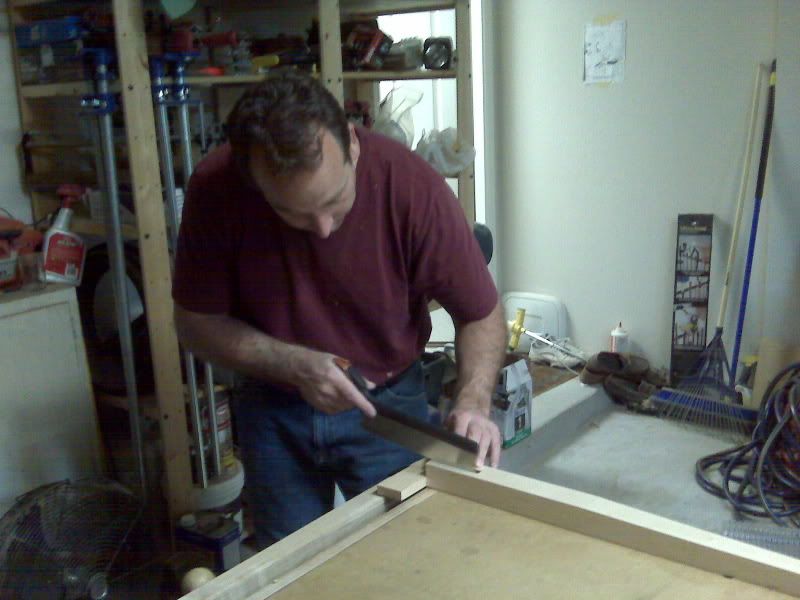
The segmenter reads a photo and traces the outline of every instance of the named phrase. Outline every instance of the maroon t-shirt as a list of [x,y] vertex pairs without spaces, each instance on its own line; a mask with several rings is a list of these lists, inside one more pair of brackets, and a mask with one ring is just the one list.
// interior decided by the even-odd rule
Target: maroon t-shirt
[[356,200],[340,228],[325,239],[290,227],[276,214],[258,190],[248,184],[237,169],[228,144],[216,149],[197,166],[188,186],[176,256],[172,297],[186,310],[202,313],[227,313],[280,340],[346,357],[376,384],[408,367],[421,353],[432,329],[427,304],[435,298],[456,321],[467,322],[487,317],[497,301],[497,292],[463,211],[443,178],[418,156],[392,140],[364,129],[357,130],[361,150],[356,169]]

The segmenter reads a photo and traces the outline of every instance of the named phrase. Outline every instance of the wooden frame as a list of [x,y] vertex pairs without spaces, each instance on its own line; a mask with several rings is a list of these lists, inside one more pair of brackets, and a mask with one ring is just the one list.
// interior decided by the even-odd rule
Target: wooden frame
[[651,555],[792,595],[800,595],[800,560],[753,546],[592,495],[506,472],[488,468],[479,473],[473,473],[431,462],[424,463],[424,475],[419,462],[352,500],[185,597],[186,600],[261,600],[271,596],[400,515],[440,492],[596,538]]

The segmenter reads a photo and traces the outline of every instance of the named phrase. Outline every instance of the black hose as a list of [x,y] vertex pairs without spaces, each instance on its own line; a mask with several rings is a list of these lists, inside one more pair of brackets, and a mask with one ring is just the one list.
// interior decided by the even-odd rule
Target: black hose
[[[701,458],[696,464],[695,479],[702,488],[709,493],[729,501],[737,511],[751,516],[768,517],[780,525],[790,524],[800,527],[800,362],[785,368],[773,378],[763,396],[757,423],[749,443]],[[712,479],[714,472],[719,476]]]

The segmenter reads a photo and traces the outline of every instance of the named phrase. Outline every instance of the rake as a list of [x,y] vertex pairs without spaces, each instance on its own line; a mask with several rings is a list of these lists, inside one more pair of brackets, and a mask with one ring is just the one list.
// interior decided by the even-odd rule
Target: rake
[[[676,388],[664,388],[652,399],[658,407],[660,416],[716,431],[727,438],[737,439],[748,436],[752,430],[758,417],[758,411],[742,406],[741,400],[734,388],[733,373],[727,357],[722,337],[731,277],[748,183],[762,78],[763,66],[758,64],[749,121],[748,136],[731,243],[728,255],[715,334],[700,356],[688,375],[683,377]],[[774,83],[771,78],[759,167],[758,180],[763,183],[768,153],[774,102]],[[759,202],[761,193],[757,189],[755,201]]]

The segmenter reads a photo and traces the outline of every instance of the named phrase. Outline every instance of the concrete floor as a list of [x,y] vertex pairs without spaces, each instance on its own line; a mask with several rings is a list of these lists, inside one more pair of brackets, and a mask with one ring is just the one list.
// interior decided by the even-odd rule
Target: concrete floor
[[572,380],[534,399],[533,419],[534,429],[532,436],[504,452],[500,467],[506,470],[596,495],[717,533],[724,534],[732,529],[747,530],[751,527],[782,537],[796,532],[790,544],[760,544],[788,554],[800,556],[800,533],[795,529],[780,528],[767,519],[742,517],[735,512],[729,503],[702,490],[694,479],[694,464],[699,458],[732,446],[729,441],[675,422],[632,413],[612,403],[600,387],[588,386]]

